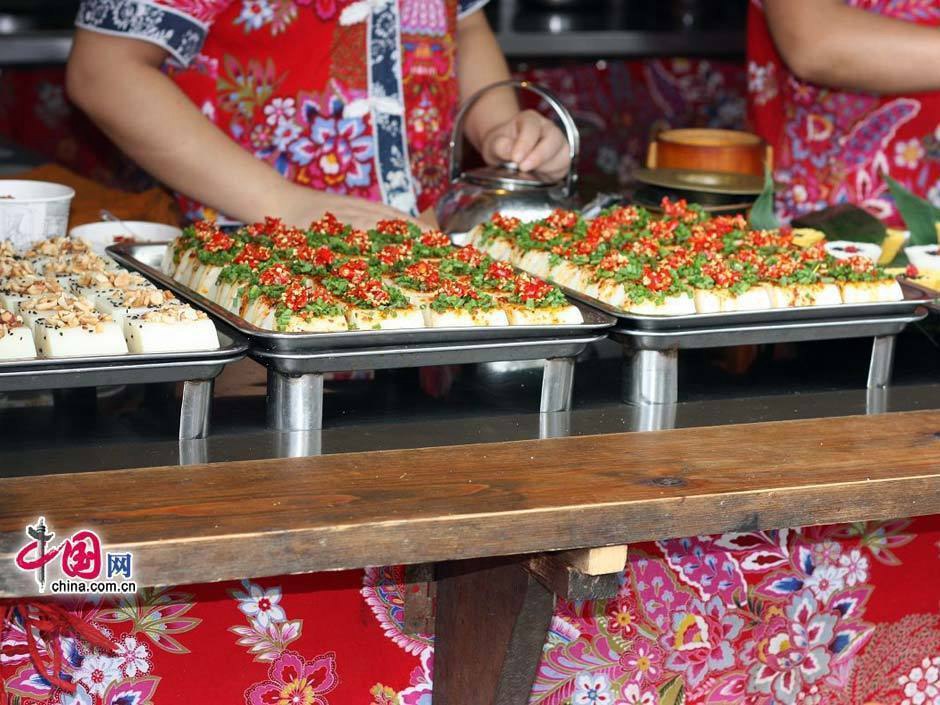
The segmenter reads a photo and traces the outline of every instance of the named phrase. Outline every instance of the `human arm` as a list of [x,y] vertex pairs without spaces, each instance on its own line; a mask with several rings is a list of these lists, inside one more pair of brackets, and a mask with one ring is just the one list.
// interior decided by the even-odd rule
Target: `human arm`
[[[512,88],[495,89],[484,95],[467,116],[465,124],[465,135],[489,165],[513,161],[523,171],[537,170],[558,179],[567,172],[569,161],[568,145],[563,135],[554,123],[534,110],[521,111]],[[461,19],[458,24],[458,76],[461,100],[464,101],[483,87],[510,78],[510,73],[503,54],[483,12],[477,11]]]
[[935,28],[883,16],[845,4],[843,0],[764,0],[764,9],[769,28],[782,57],[793,73],[803,80],[832,87],[887,94],[940,90],[940,31]]
[[123,151],[161,182],[234,218],[247,222],[262,220],[266,215],[277,215],[294,225],[305,226],[328,210],[355,227],[370,227],[381,218],[406,217],[395,209],[361,199],[316,191],[287,181],[270,166],[252,156],[214,125],[160,69],[169,53],[162,47],[137,39],[114,36],[78,28],[67,68],[67,88],[69,95]]

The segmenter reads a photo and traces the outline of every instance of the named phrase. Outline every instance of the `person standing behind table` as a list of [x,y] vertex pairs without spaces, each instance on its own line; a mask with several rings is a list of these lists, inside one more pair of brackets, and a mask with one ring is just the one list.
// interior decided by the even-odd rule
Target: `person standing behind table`
[[[457,103],[485,85],[508,78],[507,66],[477,0],[367,0],[82,0],[67,75],[68,93],[128,155],[180,194],[185,213],[195,219],[215,210],[243,222],[279,215],[289,224],[305,226],[328,210],[355,227],[370,228],[379,219],[417,215],[431,207],[446,185],[447,147]],[[150,590],[101,603],[0,602],[0,696],[83,705],[118,702],[191,703],[414,703],[430,698],[431,640],[401,631],[402,571],[376,568],[367,571],[281,576]],[[466,122],[466,135],[488,163],[509,161],[559,177],[568,169],[568,149],[558,127],[534,111],[521,111],[510,90],[488,94]],[[274,524],[279,506],[303,501],[289,487],[258,487],[259,496],[269,497]],[[43,649],[29,649],[27,634],[43,636]],[[108,640],[114,644],[111,651],[94,646]],[[303,565],[287,563],[284,570],[303,570]]]
[[[506,63],[481,8],[487,0],[83,0],[78,14],[75,41],[67,71],[67,91],[115,143],[153,175],[179,193],[184,213],[192,220],[217,212],[244,223],[279,215],[290,225],[305,226],[328,210],[355,227],[368,228],[381,218],[413,216],[432,207],[446,185],[448,144],[456,105],[481,87],[509,77]],[[559,128],[533,110],[521,111],[509,89],[486,96],[467,121],[465,134],[489,164],[513,160],[525,171],[537,169],[560,177],[568,167],[567,145]]]
[[940,3],[936,0],[751,0],[748,37],[748,65],[751,118],[756,131],[774,147],[774,176],[780,185],[777,205],[786,220],[835,204],[847,202],[862,206],[891,225],[900,225],[900,216],[881,176],[884,171],[913,191],[940,206],[940,32]]

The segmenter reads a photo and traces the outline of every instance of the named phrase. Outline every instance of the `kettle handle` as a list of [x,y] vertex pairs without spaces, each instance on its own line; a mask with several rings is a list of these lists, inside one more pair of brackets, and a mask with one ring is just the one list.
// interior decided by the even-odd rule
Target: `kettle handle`
[[564,196],[568,198],[572,195],[577,177],[577,166],[580,144],[579,132],[572,116],[555,95],[545,88],[524,80],[509,79],[485,86],[468,98],[460,108],[456,117],[450,143],[450,154],[449,175],[452,183],[459,178],[462,160],[463,144],[462,134],[464,121],[468,112],[484,94],[497,87],[511,86],[535,93],[551,106],[560,119],[564,128],[569,148],[570,165],[565,179]]

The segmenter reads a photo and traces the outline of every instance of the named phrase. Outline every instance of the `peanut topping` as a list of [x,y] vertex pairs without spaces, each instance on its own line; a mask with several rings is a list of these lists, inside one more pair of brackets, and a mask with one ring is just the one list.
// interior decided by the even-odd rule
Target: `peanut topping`
[[174,303],[170,303],[154,310],[146,312],[134,318],[141,321],[157,323],[169,323],[192,322],[205,319],[207,318],[206,314],[191,307],[185,304]]
[[4,256],[0,250],[0,278],[8,278],[35,275],[35,271],[32,265],[27,261]]
[[93,310],[93,308],[87,300],[77,298],[69,294],[68,293],[44,293],[36,297],[25,299],[20,305],[21,310],[26,311],[40,311],[71,310],[80,307],[80,310]]
[[122,270],[117,272],[105,270],[93,270],[80,273],[76,281],[78,286],[87,288],[108,289],[112,288],[121,289],[150,287],[149,282],[140,275]]
[[118,291],[114,300],[115,302],[123,300],[123,305],[130,308],[159,307],[175,301],[173,294],[167,291],[152,289],[127,289]]
[[23,320],[20,316],[16,315],[5,309],[0,309],[0,339],[1,339],[13,330],[22,327],[24,324]]
[[6,258],[9,257],[14,257],[16,253],[11,240],[4,240],[0,242],[0,257]]
[[38,243],[26,253],[26,257],[31,259],[39,257],[58,257],[64,255],[83,253],[87,253],[91,251],[90,245],[85,241],[81,239],[73,239],[67,236],[62,236],[44,240]]
[[65,293],[60,284],[54,279],[47,279],[35,276],[25,276],[9,280],[2,288],[3,291],[18,295],[26,295],[30,297],[36,297],[44,293]]
[[111,316],[98,313],[93,310],[88,311],[60,310],[42,319],[47,327],[58,328],[81,328],[101,334],[106,329],[106,324],[112,322]]
[[47,260],[42,268],[45,274],[63,275],[78,274],[94,271],[105,271],[107,267],[107,263],[103,258],[91,253],[80,253]]

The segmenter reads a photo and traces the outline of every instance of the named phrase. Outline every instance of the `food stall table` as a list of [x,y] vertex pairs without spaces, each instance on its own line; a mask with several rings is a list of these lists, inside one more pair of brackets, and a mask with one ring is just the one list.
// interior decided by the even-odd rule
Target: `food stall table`
[[[682,536],[940,513],[939,387],[894,386],[887,401],[891,413],[867,415],[864,389],[677,403],[677,431],[630,433],[635,416],[614,401],[588,403],[564,415],[568,437],[541,440],[545,414],[482,412],[472,402],[440,417],[427,413],[394,420],[377,416],[323,431],[287,435],[264,429],[263,411],[247,400],[221,400],[214,437],[180,443],[154,431],[121,432],[121,419],[104,418],[97,439],[65,434],[53,445],[36,441],[28,418],[6,432],[23,432],[27,441],[0,451],[0,561],[9,561],[22,540],[23,528],[41,515],[65,534],[90,517],[107,530],[105,549],[133,551],[139,587],[331,570],[391,563],[438,564],[436,694],[443,703],[525,703],[553,601],[545,553]],[[35,596],[38,588],[31,574],[0,570],[0,598]],[[487,385],[488,402],[532,383],[531,374]],[[273,498],[260,488],[292,487],[273,515],[268,509]]]

